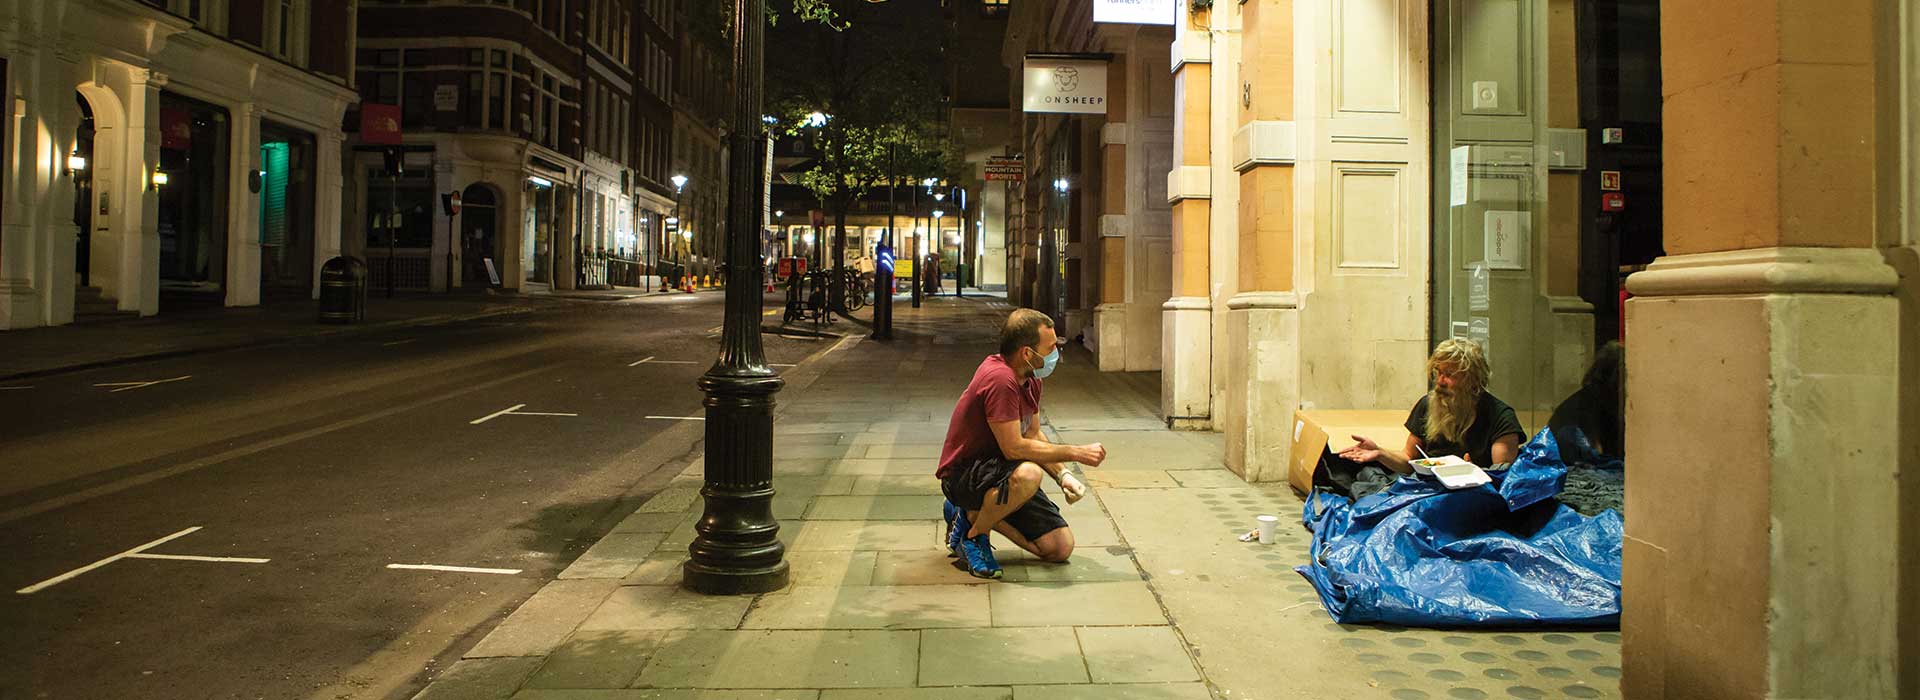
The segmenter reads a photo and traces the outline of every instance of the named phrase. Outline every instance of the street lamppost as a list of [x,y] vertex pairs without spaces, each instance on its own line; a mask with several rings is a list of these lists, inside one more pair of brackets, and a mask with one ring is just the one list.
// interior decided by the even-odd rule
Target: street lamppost
[[[785,381],[767,365],[761,339],[761,266],[744,263],[755,258],[761,212],[759,134],[743,126],[729,133],[727,242],[728,278],[720,357],[697,382],[706,396],[703,509],[683,572],[683,585],[697,592],[712,594],[760,593],[784,588],[790,576],[772,507],[773,396]],[[732,74],[735,80],[734,125],[754,124],[763,112],[763,57],[765,0],[733,0]]]
[[[672,215],[667,218],[666,223],[672,224],[676,230],[684,231],[685,227],[683,222],[678,215],[685,186],[690,179],[683,174],[675,174],[670,179],[675,189],[674,207]],[[672,240],[671,233],[666,238],[665,244],[671,247],[671,260],[678,267],[682,265],[682,260],[679,243]]]
[[[933,264],[929,265],[931,276],[929,280],[930,294],[937,294],[940,285],[941,273],[939,262],[942,256],[943,229],[941,225],[945,212],[941,209],[936,208],[932,212],[934,223],[930,236],[929,251],[929,257],[933,259]],[[936,201],[943,199],[943,194],[936,193]]]

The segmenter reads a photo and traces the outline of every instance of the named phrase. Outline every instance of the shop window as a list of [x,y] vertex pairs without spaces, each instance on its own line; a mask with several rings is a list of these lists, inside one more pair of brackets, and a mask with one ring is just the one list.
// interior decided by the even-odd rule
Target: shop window
[[368,186],[365,228],[369,247],[385,249],[389,244],[389,234],[393,235],[392,246],[398,248],[427,248],[433,245],[435,195],[423,169],[409,169],[409,175],[400,177],[397,184],[391,184],[393,179],[379,169],[368,171]]
[[986,16],[993,17],[1005,16],[1008,12],[1010,5],[1010,0],[982,0],[982,14]]

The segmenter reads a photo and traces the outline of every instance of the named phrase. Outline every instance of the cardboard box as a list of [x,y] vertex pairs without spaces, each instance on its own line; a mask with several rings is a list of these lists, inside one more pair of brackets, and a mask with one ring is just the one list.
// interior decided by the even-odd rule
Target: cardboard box
[[1402,410],[1299,410],[1294,415],[1294,438],[1289,459],[1288,481],[1295,490],[1303,494],[1311,492],[1314,472],[1324,450],[1338,452],[1356,444],[1353,434],[1370,438],[1383,448],[1395,450],[1403,449],[1409,433],[1403,426],[1409,412]]

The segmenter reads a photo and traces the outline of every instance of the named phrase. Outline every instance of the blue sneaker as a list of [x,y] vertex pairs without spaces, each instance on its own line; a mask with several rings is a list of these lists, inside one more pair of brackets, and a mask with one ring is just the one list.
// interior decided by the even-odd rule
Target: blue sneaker
[[946,525],[946,542],[950,558],[961,556],[959,541],[966,531],[971,527],[966,518],[965,512],[950,502],[943,502],[943,515]]
[[969,573],[977,578],[998,579],[1002,577],[1002,569],[993,555],[988,533],[973,538],[960,540],[959,546],[965,558],[965,563]]

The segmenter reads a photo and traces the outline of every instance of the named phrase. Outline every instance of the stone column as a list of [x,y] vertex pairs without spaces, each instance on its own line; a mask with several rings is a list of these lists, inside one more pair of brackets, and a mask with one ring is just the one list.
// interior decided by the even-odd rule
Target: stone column
[[1171,427],[1189,429],[1208,429],[1212,413],[1211,376],[1212,330],[1210,289],[1211,107],[1211,40],[1206,22],[1208,11],[1193,12],[1187,3],[1181,3],[1181,17],[1177,23],[1173,54],[1175,117],[1175,166],[1168,174],[1168,200],[1172,206],[1172,297],[1165,303],[1162,337],[1162,412]]
[[120,286],[119,309],[150,317],[158,312],[159,274],[158,192],[151,181],[160,163],[161,139],[159,114],[160,92],[167,83],[167,76],[144,68],[129,68],[129,86],[126,96],[126,136],[122,141],[124,164],[119,182],[118,206],[121,210]]
[[44,251],[46,243],[34,224],[52,208],[45,203],[46,157],[42,146],[41,102],[33,91],[39,83],[38,74],[45,50],[23,35],[13,43],[10,58],[6,117],[10,119],[5,183],[4,231],[0,231],[0,330],[40,326],[46,322],[40,303],[44,283],[36,287],[34,262]]
[[1107,120],[1101,131],[1101,177],[1098,203],[1100,214],[1098,230],[1098,296],[1095,317],[1098,365],[1101,371],[1124,371],[1126,367],[1128,278],[1126,253],[1130,227],[1126,212],[1129,166],[1127,155],[1129,55],[1123,53],[1115,56],[1109,67]]
[[260,241],[259,196],[250,185],[253,173],[260,169],[260,109],[256,103],[244,102],[231,108],[232,124],[230,137],[229,182],[228,255],[225,284],[227,306],[254,306],[260,304],[262,252]]
[[1629,279],[1628,319],[1627,501],[1623,617],[1624,696],[1631,698],[1895,698],[1897,668],[1898,424],[1898,277],[1876,248],[1876,158],[1899,158],[1877,143],[1876,111],[1899,107],[1876,100],[1876,0],[1831,0],[1812,13],[1797,0],[1667,4],[1662,9],[1667,257]]
[[316,135],[316,164],[314,264],[312,297],[317,299],[319,294],[319,268],[329,260],[343,254],[346,232],[343,217],[345,178],[344,165],[351,156],[344,148],[345,134],[337,129],[326,129]]
[[67,158],[74,150],[81,113],[75,98],[80,55],[66,48],[56,48],[42,56],[40,79],[27,87],[38,97],[40,112],[37,152],[45,154],[45,168],[40,181],[45,187],[39,199],[46,207],[35,227],[46,244],[34,261],[33,279],[40,297],[42,318],[47,326],[72,323],[75,310],[77,247],[79,228],[72,215],[76,193],[73,174],[67,170]]
[[1251,0],[1241,7],[1241,78],[1245,86],[1233,141],[1233,162],[1238,175],[1237,292],[1228,300],[1225,397],[1224,417],[1228,467],[1248,481],[1285,480],[1294,410],[1299,406],[1299,306],[1294,279],[1295,166],[1293,0]]

